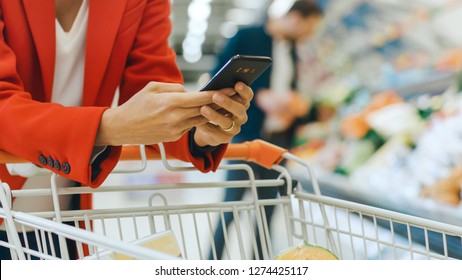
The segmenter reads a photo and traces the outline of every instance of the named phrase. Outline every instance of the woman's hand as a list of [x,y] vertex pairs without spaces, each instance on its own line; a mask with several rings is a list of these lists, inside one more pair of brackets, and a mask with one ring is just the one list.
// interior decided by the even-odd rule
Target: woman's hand
[[[161,142],[168,142],[177,140],[185,133],[193,127],[200,127],[207,124],[209,119],[202,115],[205,105],[213,103],[213,97],[221,94],[213,91],[207,92],[199,92],[185,93],[184,87],[179,84],[169,84],[165,83],[151,82],[144,88],[125,103],[118,107],[109,109],[104,112],[96,139],[95,144],[97,146],[132,144],[155,144]],[[242,117],[242,109],[236,109],[236,104],[227,107],[239,116],[239,124]],[[224,125],[230,125],[220,118],[218,121]],[[225,101],[226,105],[228,105],[229,101]],[[214,120],[219,118],[210,118]]]
[[[196,126],[196,131],[194,135],[194,139],[197,145],[202,147],[207,145],[211,146],[215,146],[226,143],[229,143],[233,136],[237,135],[240,132],[241,126],[247,122],[248,117],[246,112],[254,95],[252,89],[243,83],[241,82],[235,84],[234,89],[226,89],[215,92],[203,92],[208,94],[212,94],[212,100],[215,105],[205,105],[199,110],[203,117],[208,120],[204,123]],[[237,94],[232,95],[235,91]],[[218,110],[216,106],[220,106]]]

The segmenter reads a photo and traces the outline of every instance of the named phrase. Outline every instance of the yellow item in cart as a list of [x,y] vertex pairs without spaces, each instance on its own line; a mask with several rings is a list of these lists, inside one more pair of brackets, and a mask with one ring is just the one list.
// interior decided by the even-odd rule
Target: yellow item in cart
[[[157,234],[151,235],[136,242],[134,244],[163,253],[168,254],[174,256],[181,256],[181,252],[178,245],[175,237],[172,231],[167,231]],[[114,253],[114,260],[131,260],[132,258],[123,254],[119,253]]]
[[[137,240],[130,242],[130,244],[136,245],[163,253],[178,257],[181,257],[182,255],[175,236],[172,230],[168,230],[163,232],[153,234]],[[133,258],[129,256],[125,255],[121,253],[107,250],[108,251],[103,251],[85,258],[87,260],[95,259],[112,260],[132,260]]]
[[287,249],[281,252],[274,260],[338,260],[338,257],[330,251],[322,247],[310,244],[308,242],[304,241],[302,245]]

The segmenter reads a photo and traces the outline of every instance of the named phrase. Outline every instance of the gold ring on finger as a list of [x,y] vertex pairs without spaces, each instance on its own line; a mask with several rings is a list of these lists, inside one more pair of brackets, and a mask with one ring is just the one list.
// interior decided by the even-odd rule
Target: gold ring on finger
[[235,122],[236,121],[232,120],[232,123],[229,128],[223,128],[222,126],[222,130],[226,132],[228,132],[232,130],[232,128],[233,130],[235,126]]

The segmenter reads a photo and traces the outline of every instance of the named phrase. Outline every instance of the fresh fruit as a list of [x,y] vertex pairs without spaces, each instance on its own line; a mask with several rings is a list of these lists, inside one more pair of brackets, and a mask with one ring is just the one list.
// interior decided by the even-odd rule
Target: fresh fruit
[[306,240],[303,244],[283,251],[274,259],[277,260],[338,260],[338,257],[328,250],[322,247],[310,244]]
[[369,105],[360,112],[350,114],[346,116],[341,120],[340,127],[342,135],[348,138],[356,139],[360,139],[366,135],[370,129],[370,125],[367,120],[369,116],[375,112],[388,106],[394,104],[403,103],[404,101],[396,92],[392,91],[386,91],[375,95],[371,100]]

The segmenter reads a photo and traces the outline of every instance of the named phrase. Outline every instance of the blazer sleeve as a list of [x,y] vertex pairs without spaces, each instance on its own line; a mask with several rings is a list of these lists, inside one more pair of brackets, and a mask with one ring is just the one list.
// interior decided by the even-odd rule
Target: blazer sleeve
[[[178,83],[183,83],[183,77],[176,63],[176,55],[169,45],[168,40],[171,30],[171,23],[169,18],[171,9],[169,0],[158,0],[154,1],[148,1],[143,14],[133,46],[128,56],[127,63],[121,82],[119,103],[122,104],[152,81]],[[215,151],[204,153],[202,157],[194,157],[191,153],[188,138],[189,131],[177,141],[169,143],[164,143],[167,154],[177,159],[190,162],[199,170],[203,172],[216,171],[225,151],[227,146],[223,145],[219,146]]]
[[[30,93],[25,91],[23,84],[16,70],[16,55],[6,42],[4,36],[4,25],[2,12],[0,8],[0,142],[0,149],[21,157],[37,165],[47,168],[60,175],[90,186],[96,186],[100,184],[114,167],[116,160],[108,161],[98,168],[100,176],[92,176],[92,167],[89,163],[91,154],[102,114],[108,108],[96,107],[66,107],[56,104],[34,101]],[[119,150],[107,151],[107,158],[117,159]]]

